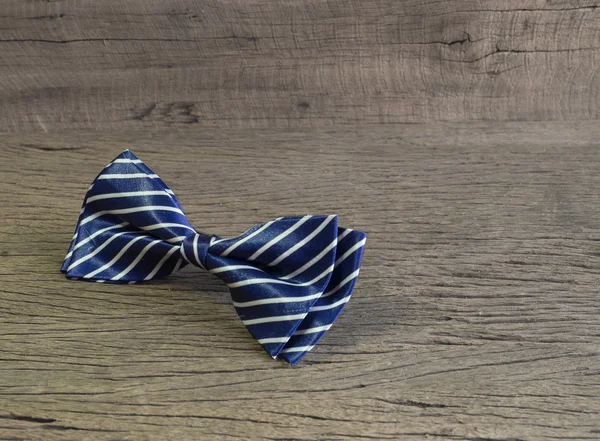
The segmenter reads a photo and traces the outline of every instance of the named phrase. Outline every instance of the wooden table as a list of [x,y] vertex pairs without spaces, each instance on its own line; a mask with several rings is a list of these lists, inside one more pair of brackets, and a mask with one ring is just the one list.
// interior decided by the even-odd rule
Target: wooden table
[[[538,441],[600,439],[600,93],[600,5],[597,0],[203,0],[0,0],[0,440],[146,441],[247,440],[296,441],[365,440]],[[67,281],[59,272],[85,191],[102,166],[129,147],[163,177],[180,198],[192,223],[200,230],[225,236],[237,235],[254,224],[284,215],[338,213],[342,224],[369,232],[362,272],[352,301],[321,343],[296,368],[268,358],[237,318],[226,287],[216,278],[192,267],[166,279],[130,287]]]
[[[599,342],[600,328],[600,228],[598,124],[582,123],[481,123],[351,127],[327,130],[277,130],[78,131],[0,135],[0,440],[196,440],[200,439],[299,440],[531,440],[600,438]],[[296,368],[268,358],[235,315],[225,284],[194,267],[165,279],[138,285],[112,285],[67,281],[59,271],[86,188],[102,167],[125,148],[131,148],[173,188],[197,229],[226,236],[237,234],[256,223],[283,215],[338,213],[343,224],[369,232],[362,273],[350,304],[322,341]]]

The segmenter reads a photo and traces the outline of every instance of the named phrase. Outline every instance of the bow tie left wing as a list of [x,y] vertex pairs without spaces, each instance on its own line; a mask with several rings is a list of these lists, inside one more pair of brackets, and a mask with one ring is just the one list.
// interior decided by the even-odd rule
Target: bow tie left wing
[[186,264],[180,259],[179,245],[186,235],[194,231],[184,214],[181,206],[173,193],[161,179],[132,153],[127,150],[112,161],[97,177],[87,192],[71,245],[61,269],[70,278],[113,283],[123,283],[151,279],[168,275]]

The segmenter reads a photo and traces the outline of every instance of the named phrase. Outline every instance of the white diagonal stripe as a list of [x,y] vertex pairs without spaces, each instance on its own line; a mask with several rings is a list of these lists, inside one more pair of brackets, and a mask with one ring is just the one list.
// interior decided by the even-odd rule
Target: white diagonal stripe
[[233,244],[222,253],[220,255],[221,257],[225,257],[230,254],[233,250],[248,240],[259,234],[275,222],[282,219],[280,218],[273,220],[266,223],[261,227],[252,233],[245,237],[244,237]]
[[300,268],[286,276],[280,277],[282,279],[287,280],[292,278],[302,273],[311,267],[316,263],[322,259],[327,253],[337,245],[338,239],[336,238],[325,248],[316,256]]
[[290,234],[297,229],[303,224],[309,220],[313,216],[308,215],[303,217],[299,220],[293,225],[263,246],[258,250],[254,254],[247,259],[251,261],[257,258],[268,249]]
[[183,242],[182,242],[180,246],[181,256],[189,263],[191,263],[190,259],[187,256],[185,252],[185,248]]
[[83,278],[91,278],[97,274],[109,268],[121,258],[126,251],[138,241],[149,236],[138,236],[126,244],[113,259],[104,265],[89,273],[83,276]]
[[353,231],[352,229],[348,228],[347,227],[338,237],[338,241],[340,241]]
[[307,282],[299,283],[292,282],[288,282],[283,280],[270,278],[261,278],[249,279],[231,283],[226,285],[230,288],[237,288],[242,286],[267,283],[282,284],[300,287],[312,285],[312,284],[326,276],[333,271],[335,265],[332,265],[319,275]]
[[325,248],[316,256],[300,268],[291,273],[286,276],[280,277],[281,279],[288,280],[304,272],[311,267],[316,263],[322,259],[330,250],[337,246],[337,244],[353,230],[349,229],[346,229],[335,239]]
[[182,265],[183,261],[184,260],[180,257],[177,262],[173,270],[173,272],[175,272],[179,270]]
[[349,275],[341,282],[335,287],[332,289],[326,292],[322,295],[322,298],[324,298],[332,295],[339,291],[342,287],[358,276],[360,269],[358,269]]
[[175,243],[182,242],[188,236],[178,236],[165,240],[170,243]]
[[108,239],[104,242],[92,252],[72,263],[67,269],[68,272],[80,264],[88,260],[93,257],[100,252],[114,240],[122,235],[123,235],[129,232],[127,231],[118,233]]
[[327,310],[335,308],[341,305],[346,303],[350,300],[351,296],[352,295],[349,295],[329,305],[317,306],[311,308],[310,313],[315,312]]
[[201,262],[199,258],[198,251],[198,240],[199,236],[200,235],[196,234],[193,240],[193,251],[196,261],[201,268],[205,269],[204,265]]
[[[293,334],[294,336],[299,335],[303,335],[322,332],[329,330],[331,328],[332,324],[322,326],[298,330]],[[266,343],[284,343],[288,341],[292,337],[275,337],[271,338],[260,339],[257,341],[261,344]]]
[[170,195],[164,191],[135,191],[133,192],[125,192],[109,193],[93,196],[87,199],[87,203],[89,203],[98,200],[117,198],[127,197],[150,196],[154,195],[159,196],[161,195],[170,197]]
[[139,159],[132,159],[124,158],[121,158],[113,160],[111,164],[108,165],[110,165],[114,163],[133,163],[138,164],[143,162]]
[[288,315],[265,317],[255,319],[243,320],[243,324],[247,326],[257,324],[279,322],[284,321],[301,320],[306,317],[307,313],[302,314]]
[[291,337],[277,337],[273,338],[269,338],[259,339],[257,340],[259,344],[279,343],[283,343],[287,342],[290,338]]
[[306,237],[270,263],[266,266],[272,266],[276,265],[293,253],[302,247],[309,242],[325,228],[337,215],[330,215],[310,234]]
[[128,222],[124,222],[119,224],[108,227],[102,229],[97,231],[85,239],[80,242],[74,247],[72,251],[68,253],[65,259],[68,259],[73,253],[73,251],[86,244],[87,243],[92,240],[99,235],[105,232],[110,230],[120,228],[130,224],[126,223]]
[[[130,272],[139,262],[150,249],[155,245],[163,241],[159,239],[153,241],[145,246],[139,254],[131,263],[131,264],[120,273],[112,278],[111,280],[119,280]],[[175,246],[174,249],[178,249]]]
[[174,207],[166,206],[142,206],[140,207],[135,207],[123,209],[108,210],[100,211],[94,214],[89,216],[81,221],[79,225],[83,225],[93,220],[106,214],[128,214],[137,212],[148,211],[158,211],[156,210],[176,212],[184,216],[184,213],[179,209]]
[[230,288],[236,288],[249,285],[270,283],[273,284],[282,284],[292,286],[306,286],[309,284],[297,284],[292,282],[288,282],[277,279],[271,278],[257,278],[253,279],[249,279],[231,283],[226,285]]
[[310,346],[303,346],[287,348],[281,351],[281,353],[301,352],[309,352],[312,348],[313,350],[314,345]]
[[[178,247],[173,247],[167,252],[154,268],[144,279],[144,280],[148,280],[152,279],[161,268],[164,264],[169,258],[170,256],[178,250]],[[181,259],[179,259],[178,263],[180,264],[181,263]]]
[[264,273],[264,271],[256,267],[247,265],[228,265],[230,266],[226,266],[214,268],[209,270],[210,272],[214,274],[224,272],[237,270],[242,269],[254,270],[259,271]]
[[319,298],[323,294],[319,292],[315,294],[305,296],[293,297],[276,297],[263,299],[244,302],[233,302],[233,306],[240,308],[249,307],[267,304],[291,303],[308,301]]
[[364,246],[366,242],[366,238],[357,243],[336,260],[335,265],[337,266],[344,260],[353,253],[357,250]]
[[100,180],[117,179],[125,179],[146,178],[150,178],[152,179],[160,177],[156,174],[136,173],[129,174],[102,174],[96,178]]
[[167,228],[174,228],[172,227],[180,228],[184,228],[192,231],[196,231],[193,228],[187,225],[176,223],[156,223],[158,224],[154,224],[145,226],[142,226],[138,227],[146,231],[151,231],[156,229]]
[[293,334],[296,335],[304,335],[314,333],[318,333],[320,332],[329,330],[331,328],[332,324],[328,324],[330,325],[327,325],[316,327],[299,330],[298,330]]

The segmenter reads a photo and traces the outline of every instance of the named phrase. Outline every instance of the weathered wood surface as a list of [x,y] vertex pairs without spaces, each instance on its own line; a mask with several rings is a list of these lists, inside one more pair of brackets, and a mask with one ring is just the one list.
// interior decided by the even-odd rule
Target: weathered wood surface
[[[0,136],[0,439],[5,440],[343,440],[417,440],[434,439],[492,441],[600,438],[600,199],[599,127],[595,123],[444,124],[314,131],[182,130],[175,132],[73,132]],[[140,285],[118,286],[68,281],[58,272],[86,189],[99,170],[124,148],[131,148],[172,186],[196,227],[223,235],[239,234],[252,224],[286,214],[337,212],[345,225],[369,231],[363,269],[352,301],[321,343],[295,369],[269,358],[246,331],[234,312],[225,285],[195,267],[163,280]]]
[[111,0],[93,1],[1,0],[0,7],[0,130],[48,130],[92,127],[105,129],[195,125],[206,127],[320,127],[344,124],[482,120],[591,120],[600,118],[600,3],[596,0],[476,0],[370,0],[220,0]]

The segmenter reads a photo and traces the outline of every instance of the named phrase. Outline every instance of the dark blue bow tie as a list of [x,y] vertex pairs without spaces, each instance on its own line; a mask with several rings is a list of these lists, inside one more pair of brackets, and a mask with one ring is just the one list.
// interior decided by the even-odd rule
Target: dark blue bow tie
[[112,283],[135,283],[169,275],[189,263],[196,265],[213,273],[228,285],[237,314],[250,332],[273,358],[280,356],[293,365],[306,355],[331,326],[350,298],[358,276],[366,236],[364,232],[338,227],[337,215],[283,217],[256,226],[237,237],[226,239],[197,232],[188,221],[176,197],[161,179],[128,149],[110,163],[97,177],[87,192],[69,251],[61,268],[67,278]]

